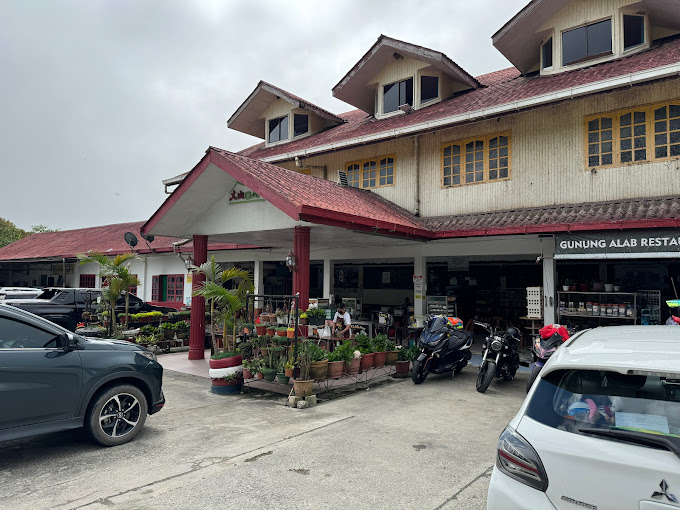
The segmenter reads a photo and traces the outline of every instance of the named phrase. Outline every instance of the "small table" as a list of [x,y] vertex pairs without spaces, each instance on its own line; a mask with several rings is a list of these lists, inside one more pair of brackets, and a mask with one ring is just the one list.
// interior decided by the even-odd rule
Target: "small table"
[[[543,317],[533,317],[523,316],[518,319],[527,322],[531,322],[531,326],[524,326],[525,329],[531,330],[532,340],[533,342],[533,337],[539,333],[537,333],[542,327]],[[540,321],[537,326],[536,321]]]

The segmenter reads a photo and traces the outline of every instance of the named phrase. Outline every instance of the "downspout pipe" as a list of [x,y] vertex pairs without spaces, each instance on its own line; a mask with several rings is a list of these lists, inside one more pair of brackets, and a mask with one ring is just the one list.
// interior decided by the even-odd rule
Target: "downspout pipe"
[[413,151],[415,158],[415,173],[416,181],[415,192],[416,204],[414,213],[417,218],[420,214],[420,163],[419,144],[420,134],[414,137],[413,147]]

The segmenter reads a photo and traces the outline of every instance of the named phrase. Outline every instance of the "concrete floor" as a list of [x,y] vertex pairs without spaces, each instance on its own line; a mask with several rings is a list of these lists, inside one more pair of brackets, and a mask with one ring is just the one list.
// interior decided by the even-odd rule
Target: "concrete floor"
[[164,385],[168,405],[159,414],[149,417],[144,429],[133,442],[114,448],[102,448],[92,444],[77,430],[0,444],[0,507],[14,510],[67,509],[204,509],[308,509],[365,508],[484,509],[487,485],[494,459],[497,437],[522,403],[527,375],[522,373],[511,383],[495,380],[485,395],[475,392],[476,369],[468,366],[458,377],[431,376],[419,387],[409,380],[391,380],[378,386],[304,410],[293,410],[283,406],[284,399],[252,396],[219,396],[211,394],[205,377],[166,370]]

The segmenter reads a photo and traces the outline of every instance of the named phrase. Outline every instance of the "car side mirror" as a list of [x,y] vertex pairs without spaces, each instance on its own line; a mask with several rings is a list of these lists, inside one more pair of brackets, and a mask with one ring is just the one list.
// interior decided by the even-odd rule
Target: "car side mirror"
[[62,344],[64,352],[69,352],[77,348],[77,341],[74,335],[70,333],[65,333],[62,336]]

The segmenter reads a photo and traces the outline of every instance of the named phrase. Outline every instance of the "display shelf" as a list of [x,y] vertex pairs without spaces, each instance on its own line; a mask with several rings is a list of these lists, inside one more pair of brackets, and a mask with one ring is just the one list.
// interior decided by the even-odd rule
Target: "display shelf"
[[631,317],[627,316],[619,316],[597,315],[567,312],[558,312],[560,316],[573,317],[599,318],[610,319],[614,319],[635,320],[638,318],[634,316]]
[[[562,322],[561,318],[583,318],[598,319],[601,324],[602,319],[609,320],[614,320],[631,321],[635,325],[638,319],[637,294],[629,292],[618,292],[566,291],[558,291],[558,312],[559,322]],[[588,314],[581,311],[568,311],[561,308],[570,302],[574,304],[574,300],[572,296],[598,296],[598,305],[601,310],[601,306],[622,306],[620,305],[632,306],[632,311],[633,315],[622,315],[617,313],[616,315],[609,315],[600,313],[594,314]],[[616,296],[623,296],[620,298],[616,298],[619,302],[612,302]]]

